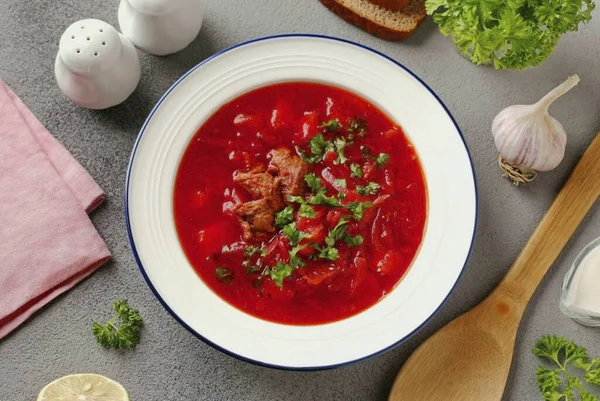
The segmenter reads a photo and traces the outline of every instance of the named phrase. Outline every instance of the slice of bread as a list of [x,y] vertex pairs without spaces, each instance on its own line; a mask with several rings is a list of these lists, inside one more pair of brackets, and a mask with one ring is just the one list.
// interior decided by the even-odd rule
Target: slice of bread
[[375,4],[388,9],[391,10],[397,11],[406,8],[410,1],[411,0],[370,0],[371,3]]
[[327,8],[345,20],[355,25],[373,35],[386,40],[401,40],[411,35],[426,17],[425,0],[410,0],[408,6],[402,10],[396,11],[389,10],[373,3],[368,0],[320,0]]

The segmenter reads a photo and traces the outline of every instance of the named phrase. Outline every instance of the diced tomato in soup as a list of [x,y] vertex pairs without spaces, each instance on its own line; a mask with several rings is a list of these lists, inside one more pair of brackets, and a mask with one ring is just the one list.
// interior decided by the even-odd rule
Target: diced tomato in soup
[[188,145],[177,173],[174,192],[174,215],[181,246],[200,278],[225,301],[251,315],[274,322],[296,325],[324,324],[353,316],[372,306],[393,290],[409,268],[422,242],[427,212],[426,185],[417,155],[400,127],[369,101],[342,89],[315,83],[283,83],[260,88],[245,94],[224,105],[205,122]]

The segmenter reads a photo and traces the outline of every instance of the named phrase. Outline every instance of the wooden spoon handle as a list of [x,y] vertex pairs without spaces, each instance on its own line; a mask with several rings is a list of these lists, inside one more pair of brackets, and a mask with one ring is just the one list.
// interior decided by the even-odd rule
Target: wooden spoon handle
[[600,195],[600,132],[583,155],[564,186],[541,221],[500,285],[498,290],[509,293],[525,307],[542,279],[554,262],[586,214]]

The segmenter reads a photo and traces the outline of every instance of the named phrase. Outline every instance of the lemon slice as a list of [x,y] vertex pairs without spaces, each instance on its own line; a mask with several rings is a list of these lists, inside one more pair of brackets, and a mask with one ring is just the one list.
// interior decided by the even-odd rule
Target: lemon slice
[[129,401],[129,397],[123,386],[116,382],[106,377],[95,374],[76,374],[63,377],[50,383],[43,388],[36,401]]

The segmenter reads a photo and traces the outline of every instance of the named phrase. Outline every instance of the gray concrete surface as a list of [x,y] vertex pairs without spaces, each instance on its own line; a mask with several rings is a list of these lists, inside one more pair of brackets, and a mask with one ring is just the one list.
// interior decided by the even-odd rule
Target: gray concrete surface
[[[49,129],[89,171],[108,195],[106,203],[93,214],[93,220],[114,255],[112,261],[71,291],[57,299],[0,343],[0,401],[33,400],[44,384],[60,376],[78,372],[96,372],[116,379],[128,389],[132,400],[155,401],[178,400],[385,400],[394,376],[411,352],[439,327],[477,303],[495,286],[517,255],[587,144],[600,128],[600,11],[594,13],[595,20],[575,33],[565,36],[554,54],[543,66],[523,72],[502,72],[469,63],[455,51],[449,39],[442,36],[431,21],[425,22],[414,36],[402,43],[388,43],[372,37],[340,20],[314,0],[209,0],[204,26],[198,39],[181,53],[163,58],[142,54],[143,76],[138,89],[126,103],[106,111],[91,111],[77,107],[64,98],[54,82],[53,67],[59,36],[70,23],[83,18],[100,18],[116,26],[118,0],[0,0],[0,75]],[[271,370],[242,362],[216,351],[187,332],[162,308],[143,281],[128,247],[122,209],[125,172],[131,148],[144,118],[164,91],[184,72],[217,50],[260,36],[293,32],[305,32],[332,35],[353,40],[387,53],[417,73],[439,94],[456,118],[465,135],[476,165],[480,195],[479,229],[472,256],[462,282],[439,314],[413,338],[386,354],[350,366],[328,371],[303,373]],[[569,75],[578,72],[582,84],[552,107],[551,113],[563,123],[569,134],[566,158],[558,169],[542,176],[532,186],[516,188],[500,177],[489,125],[497,112],[510,104],[533,102]],[[508,401],[541,400],[533,378],[538,361],[529,351],[537,338],[553,332],[572,338],[600,357],[600,331],[582,327],[560,314],[558,304],[562,278],[581,247],[600,234],[600,211],[596,206],[583,223],[532,300],[520,329],[512,372],[504,399]],[[141,345],[134,352],[112,352],[99,348],[89,330],[92,320],[107,318],[113,301],[125,297],[140,310],[147,322]]]

